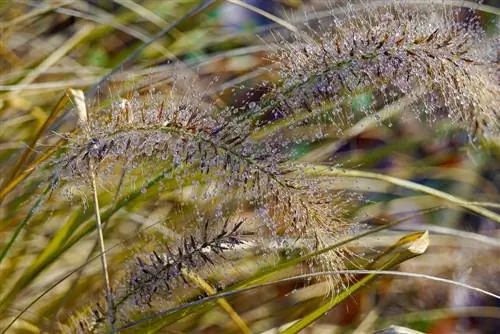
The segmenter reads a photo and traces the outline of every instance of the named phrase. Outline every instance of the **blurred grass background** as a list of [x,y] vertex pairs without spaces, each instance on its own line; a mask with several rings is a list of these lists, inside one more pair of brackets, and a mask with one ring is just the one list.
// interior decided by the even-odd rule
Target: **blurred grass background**
[[[75,128],[76,116],[67,112],[49,127],[30,149],[30,155],[20,172],[12,176],[13,168],[68,88],[88,89],[159,31],[184,15],[200,2],[195,0],[138,1],[123,0],[107,1],[60,0],[43,2],[24,0],[0,2],[0,180],[2,187],[0,238],[2,249],[35,204],[30,221],[10,250],[0,269],[0,290],[4,303],[0,308],[0,329],[4,327],[33,300],[56,283],[62,281],[24,312],[9,332],[22,333],[57,332],[58,324],[102,292],[102,279],[98,261],[93,261],[71,277],[65,276],[96,253],[92,207],[83,208],[80,200],[67,201],[59,194],[52,194],[40,208],[35,203],[43,194],[47,174],[39,171],[42,162],[53,158],[53,147],[61,142],[61,136]],[[179,67],[195,74],[210,87],[210,93],[223,104],[237,104],[245,98],[245,93],[262,82],[276,80],[276,69],[268,57],[276,39],[287,38],[289,32],[273,20],[224,1],[218,1],[203,12],[181,23],[167,35],[156,40],[134,59],[133,64],[122,69],[89,102],[100,107],[119,97],[128,98],[135,90],[166,86]],[[411,118],[387,117],[381,126],[371,125],[352,132],[343,138],[332,136],[312,146],[296,146],[297,156],[305,159],[388,174],[441,190],[472,201],[491,202],[491,210],[498,212],[500,181],[500,146],[486,143],[480,149],[469,142],[467,135],[442,123],[432,128]],[[366,333],[395,323],[429,333],[498,333],[500,329],[500,301],[462,289],[424,280],[392,278],[380,277],[375,284],[353,295],[304,332],[309,333]],[[369,257],[392,244],[407,231],[430,230],[432,242],[426,254],[399,265],[400,270],[440,276],[479,287],[500,294],[500,228],[494,222],[456,208],[451,208],[413,218],[392,230],[359,240],[351,246],[354,253]],[[137,239],[109,254],[112,276],[119,278],[123,263],[137,249],[147,247],[151,237],[139,235],[138,230],[167,216],[180,221],[187,218],[174,212],[184,200],[175,192],[148,191],[136,194],[139,200],[125,196],[119,210],[114,210],[112,194],[102,191],[102,206],[110,216],[106,231],[107,245],[123,245],[124,240]],[[324,301],[325,282],[308,285],[299,281],[270,286],[242,294],[231,300],[232,307],[255,331],[265,332],[308,313]],[[407,213],[443,205],[434,197],[398,187],[379,180],[340,178],[338,187],[361,191],[367,200],[352,209],[352,219],[360,223],[360,229],[381,224],[401,217]],[[308,20],[328,20],[327,9],[343,1],[250,1],[255,5],[298,26]],[[212,308],[184,319],[164,329],[166,333],[188,332],[215,333],[239,331],[221,308]],[[491,14],[479,13],[489,34],[495,34],[498,18]],[[353,106],[361,109],[373,97],[366,93],[352,100]],[[249,272],[264,264],[250,256],[244,266]],[[19,181],[12,190],[4,191],[15,175]],[[230,272],[235,282],[242,273]]]

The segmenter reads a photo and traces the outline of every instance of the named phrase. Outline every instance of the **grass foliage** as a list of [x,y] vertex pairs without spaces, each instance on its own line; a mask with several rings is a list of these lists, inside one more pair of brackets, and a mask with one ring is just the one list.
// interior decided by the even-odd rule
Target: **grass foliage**
[[[282,1],[272,14],[241,1],[67,1],[36,3],[28,2],[0,4],[0,219],[0,328],[4,333],[67,332],[73,333],[160,332],[296,333],[308,327],[331,331],[366,333],[391,325],[410,326],[423,331],[440,326],[439,318],[455,319],[450,331],[473,330],[488,332],[493,325],[457,321],[477,316],[476,310],[455,312],[457,306],[469,307],[474,296],[482,307],[498,304],[500,288],[494,281],[499,268],[491,263],[498,256],[500,123],[500,92],[498,78],[498,9],[484,4],[448,1],[342,1],[304,6],[298,1]],[[266,24],[235,29],[229,25],[227,14],[243,9]],[[388,276],[394,275],[424,283],[409,286]],[[489,308],[486,317],[500,318],[498,308]],[[433,307],[439,311],[433,320],[425,320]]]

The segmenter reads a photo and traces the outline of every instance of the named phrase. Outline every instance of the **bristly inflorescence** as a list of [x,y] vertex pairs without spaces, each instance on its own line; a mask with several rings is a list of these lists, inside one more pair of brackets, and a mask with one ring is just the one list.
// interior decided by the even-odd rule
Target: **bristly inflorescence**
[[[202,222],[200,230],[186,236],[179,240],[174,240],[166,244],[160,245],[151,253],[139,255],[135,254],[135,261],[130,267],[124,281],[115,288],[114,303],[115,325],[127,319],[133,313],[137,307],[147,306],[151,307],[155,298],[163,302],[178,291],[182,291],[188,287],[199,288],[186,274],[192,272],[199,273],[204,267],[213,268],[225,260],[227,253],[251,248],[255,245],[247,239],[248,235],[241,230],[245,220],[236,220],[228,218],[219,223],[213,219],[206,219]],[[73,323],[74,331],[86,333],[102,332],[106,327],[106,312],[98,301],[94,306],[85,308],[84,315],[80,315]]]
[[137,304],[149,304],[156,295],[172,293],[177,288],[185,284],[189,284],[189,280],[184,276],[183,270],[197,270],[204,265],[214,265],[224,257],[223,253],[246,245],[243,236],[239,230],[244,221],[233,223],[226,219],[221,229],[214,233],[214,227],[209,226],[214,223],[206,219],[200,232],[186,236],[174,246],[166,246],[163,252],[155,251],[145,258],[137,256],[137,264],[131,272],[124,295],[118,300],[123,301],[130,298]]
[[206,201],[230,191],[234,195],[225,200],[238,200],[240,206],[248,203],[255,208],[265,226],[277,237],[308,239],[315,246],[321,244],[320,240],[328,233],[328,238],[344,229],[342,202],[339,198],[340,194],[332,194],[320,183],[296,175],[300,168],[289,163],[290,155],[287,140],[260,141],[252,139],[252,134],[256,129],[252,122],[234,122],[232,108],[217,110],[213,104],[205,101],[202,95],[194,90],[181,94],[174,87],[172,92],[151,92],[144,97],[137,96],[128,101],[120,101],[109,109],[93,117],[89,133],[76,138],[60,161],[59,178],[64,179],[87,178],[90,166],[94,166],[96,175],[112,176],[115,172],[114,165],[121,164],[130,170],[148,164],[160,172],[162,167],[178,181],[180,188],[190,175],[197,174],[202,181],[218,184],[215,191],[200,191],[199,200]]
[[[381,5],[366,4],[365,8],[350,9],[345,16],[335,18],[329,27],[298,33],[293,42],[282,42],[275,55],[281,70],[282,85],[269,94],[268,101],[271,106],[268,110],[283,117],[295,114],[299,110],[310,110],[311,116],[300,121],[325,120],[332,122],[349,123],[353,116],[352,110],[345,110],[344,102],[357,94],[370,91],[377,95],[374,105],[366,107],[365,112],[373,112],[379,100],[383,106],[403,94],[414,98],[414,110],[432,119],[443,114],[467,129],[472,134],[497,136],[500,132],[499,114],[500,104],[500,90],[498,84],[498,68],[494,58],[494,42],[486,39],[478,24],[473,22],[460,23],[457,12],[443,5],[421,4],[412,5],[411,2],[402,1]],[[324,104],[331,104],[331,111],[318,117]]]

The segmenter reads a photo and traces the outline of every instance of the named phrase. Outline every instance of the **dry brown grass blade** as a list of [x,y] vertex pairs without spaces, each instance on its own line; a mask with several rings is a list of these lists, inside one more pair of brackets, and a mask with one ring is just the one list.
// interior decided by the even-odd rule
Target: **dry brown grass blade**
[[[33,153],[33,149],[40,138],[64,109],[69,99],[65,93],[60,99],[32,140],[27,146],[17,163],[14,166],[2,185],[2,188],[0,192],[0,203],[7,194],[17,185],[28,176],[31,172],[38,164],[36,163],[19,175],[19,172],[22,167],[29,159]],[[40,162],[48,157],[47,153],[52,154],[57,148],[52,148],[42,155],[36,162]]]
[[[0,204],[5,197],[9,193],[18,185],[29,176],[30,176],[35,169],[48,159],[60,148],[64,145],[66,141],[65,139],[60,139],[56,144],[46,151],[24,170],[15,177],[10,180],[0,191]],[[78,129],[70,133],[70,136],[76,134],[78,131]]]
[[[19,85],[26,85],[31,83],[41,74],[46,70],[53,65],[58,61],[68,52],[78,44],[91,32],[94,27],[94,25],[90,23],[87,23],[80,28],[76,33],[63,44],[56,49],[33,70],[25,77],[19,82]],[[10,95],[13,93],[9,93]]]
[[[224,298],[222,298],[217,300],[220,306],[224,309],[239,328],[243,333],[247,334],[252,333],[248,326],[246,324],[231,306]],[[209,295],[215,295],[217,292],[211,285],[198,275],[183,268],[183,274],[191,280],[197,285],[201,288]]]

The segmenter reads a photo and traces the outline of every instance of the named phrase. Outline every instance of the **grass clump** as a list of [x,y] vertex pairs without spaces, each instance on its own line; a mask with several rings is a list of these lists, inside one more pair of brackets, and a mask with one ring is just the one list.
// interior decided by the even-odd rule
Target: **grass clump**
[[[74,21],[75,14],[89,15],[77,2],[54,6],[16,16],[14,7],[4,9],[4,16],[16,23],[47,14],[63,20],[46,34],[72,29],[90,35],[67,46],[82,63],[100,40],[92,34],[102,34],[106,41],[122,41],[121,46],[101,44],[97,49],[119,62],[117,50],[130,55],[121,65],[140,57],[144,64],[129,68],[115,67],[107,75],[89,65],[78,70],[96,74],[93,86],[61,92],[59,101],[40,102],[46,91],[35,91],[33,100],[26,93],[42,84],[65,76],[63,69],[54,77],[47,71],[48,60],[30,74],[9,73],[3,84],[9,91],[1,95],[6,123],[18,124],[19,133],[2,137],[7,148],[0,156],[3,170],[0,215],[3,221],[0,263],[2,328],[6,331],[119,332],[203,331],[212,328],[219,332],[279,330],[296,333],[334,309],[338,312],[382,271],[415,263],[421,258],[437,258],[429,249],[429,234],[418,224],[409,225],[414,233],[401,236],[387,231],[382,246],[370,236],[410,219],[397,216],[416,210],[419,222],[446,222],[460,230],[463,219],[452,209],[459,207],[479,215],[478,232],[486,221],[500,224],[494,191],[482,184],[466,162],[474,153],[486,172],[494,166],[498,151],[500,97],[495,56],[496,38],[486,35],[476,13],[452,5],[410,1],[364,4],[352,3],[328,9],[328,19],[312,20],[304,26],[285,22],[273,15],[265,16],[292,31],[290,36],[279,30],[267,43],[271,50],[262,65],[272,69],[251,82],[253,67],[229,77],[209,69],[227,54],[251,52],[237,43],[249,43],[244,33],[215,38],[207,43],[221,54],[213,54],[207,46],[205,58],[197,63],[195,54],[170,54],[188,34],[219,33],[216,20],[199,18],[206,11],[217,11],[219,4],[209,1],[198,3],[178,0],[180,14],[171,26],[153,11],[153,4],[120,2],[118,8],[100,8],[95,21],[108,12],[119,22],[117,31],[81,29]],[[455,179],[456,187],[410,179],[430,167],[448,177],[458,171],[469,177]],[[36,134],[25,130],[23,105],[32,104],[29,115],[45,114]],[[6,62],[15,63],[20,35],[0,24],[5,39],[11,38]],[[455,133],[437,140],[434,129],[422,124],[421,117],[448,132],[460,127],[467,137],[464,141]],[[134,36],[149,35],[136,50],[119,38],[125,29]],[[338,168],[341,160],[361,163],[355,170]],[[499,294],[465,284],[459,285],[495,298]],[[32,143],[26,151],[16,146],[17,141]],[[374,323],[358,322],[359,328],[377,328]],[[388,225],[368,230],[367,224],[383,222]],[[28,26],[26,34],[45,38]],[[178,59],[165,66],[163,56]],[[393,143],[407,151],[386,149]],[[374,283],[366,293],[379,294]],[[374,163],[373,172],[358,170]],[[257,13],[257,8],[231,1]],[[250,293],[256,293],[263,302],[256,303]],[[61,54],[61,63],[75,61]],[[215,321],[223,311],[228,320]],[[103,261],[100,269],[94,262],[98,257]],[[261,309],[270,305],[275,315]],[[479,152],[491,152],[491,157],[479,156]],[[374,155],[377,144],[385,149]],[[315,149],[324,152],[315,160]],[[134,83],[118,78],[128,75]],[[145,48],[151,44],[159,54]],[[416,126],[418,135],[407,129]],[[466,200],[478,196],[487,200]],[[387,115],[386,108],[398,109]],[[91,234],[98,231],[98,242]]]

